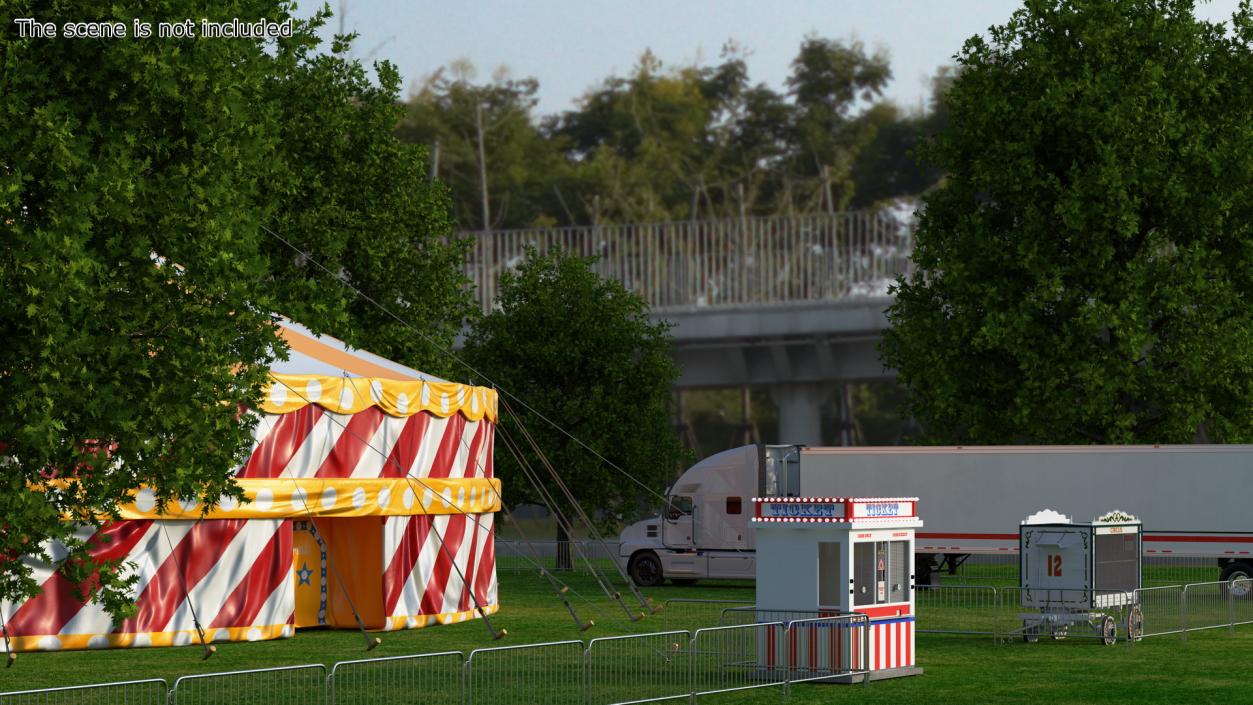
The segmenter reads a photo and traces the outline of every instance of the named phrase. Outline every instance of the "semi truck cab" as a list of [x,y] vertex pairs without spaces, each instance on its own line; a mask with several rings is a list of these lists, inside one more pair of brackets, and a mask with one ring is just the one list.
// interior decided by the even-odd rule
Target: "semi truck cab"
[[620,537],[620,558],[626,561],[628,572],[636,583],[643,586],[657,586],[667,578],[678,585],[705,578],[751,578],[755,576],[754,535],[749,526],[751,499],[758,496],[787,495],[789,462],[793,470],[791,488],[797,488],[799,446],[772,446],[750,445],[721,452],[704,459],[684,472],[666,492],[666,501],[661,514],[626,527]]

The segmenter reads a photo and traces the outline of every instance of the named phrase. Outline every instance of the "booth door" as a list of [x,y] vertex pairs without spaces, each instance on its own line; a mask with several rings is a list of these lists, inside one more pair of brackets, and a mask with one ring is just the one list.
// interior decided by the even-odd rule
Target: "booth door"
[[317,627],[325,625],[327,591],[326,586],[326,561],[325,548],[314,534],[308,521],[294,521],[293,526],[293,579],[295,586],[295,628]]

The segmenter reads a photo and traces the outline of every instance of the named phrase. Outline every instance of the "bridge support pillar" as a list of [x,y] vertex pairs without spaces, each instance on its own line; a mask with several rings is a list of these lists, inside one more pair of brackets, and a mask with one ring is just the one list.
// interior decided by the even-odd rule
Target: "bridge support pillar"
[[790,444],[822,445],[821,420],[822,405],[830,399],[833,387],[829,384],[815,383],[806,384],[785,384],[771,386],[771,395],[778,408],[779,437],[774,442]]

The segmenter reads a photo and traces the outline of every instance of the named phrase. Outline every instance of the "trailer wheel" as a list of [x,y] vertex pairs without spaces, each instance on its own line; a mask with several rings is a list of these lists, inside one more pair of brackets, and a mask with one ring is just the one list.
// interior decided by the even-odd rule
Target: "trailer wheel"
[[1143,637],[1143,612],[1140,605],[1133,605],[1128,612],[1126,625],[1127,637],[1131,642],[1140,641]]
[[1115,644],[1117,640],[1116,625],[1116,621],[1111,615],[1105,615],[1101,623],[1101,636],[1103,644],[1107,645],[1111,645]]
[[664,581],[664,577],[661,562],[657,555],[651,551],[642,551],[633,556],[628,567],[628,571],[632,579],[640,587],[655,587],[661,585]]
[[1226,588],[1233,598],[1248,598],[1253,591],[1253,567],[1246,563],[1240,562],[1233,562],[1226,565],[1220,579],[1230,584]]

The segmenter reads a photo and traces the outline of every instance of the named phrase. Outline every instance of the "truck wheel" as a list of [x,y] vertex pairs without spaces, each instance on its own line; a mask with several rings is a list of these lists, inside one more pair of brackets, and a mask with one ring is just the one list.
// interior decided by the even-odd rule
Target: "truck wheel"
[[1246,563],[1240,562],[1232,562],[1225,567],[1220,579],[1231,584],[1227,589],[1234,598],[1247,598],[1253,590],[1253,567]]
[[628,570],[634,582],[640,587],[653,587],[661,585],[664,579],[661,563],[657,555],[651,551],[643,551],[632,557]]

